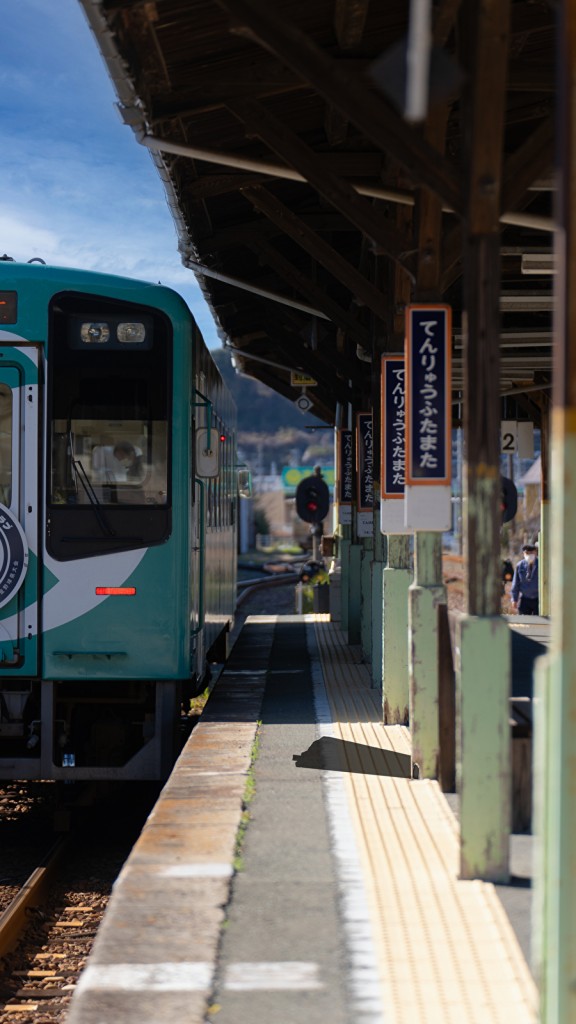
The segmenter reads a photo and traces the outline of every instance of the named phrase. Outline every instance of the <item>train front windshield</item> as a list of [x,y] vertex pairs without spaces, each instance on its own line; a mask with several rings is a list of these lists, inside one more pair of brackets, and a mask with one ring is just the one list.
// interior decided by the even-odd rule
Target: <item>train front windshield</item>
[[47,540],[52,554],[62,560],[162,542],[169,534],[170,484],[170,393],[172,336],[169,321],[157,311],[99,298],[66,294],[57,296],[52,303],[48,357],[48,405],[50,444],[47,486],[49,512]]

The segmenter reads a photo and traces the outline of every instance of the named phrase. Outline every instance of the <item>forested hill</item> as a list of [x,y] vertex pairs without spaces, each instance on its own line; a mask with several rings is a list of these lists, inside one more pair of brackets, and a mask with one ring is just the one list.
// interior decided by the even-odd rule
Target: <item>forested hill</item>
[[[310,425],[324,426],[321,420],[309,413],[303,414],[290,401],[258,381],[241,375],[233,368],[229,351],[222,347],[211,352],[213,358],[232,393],[238,409],[238,432],[262,433],[272,435],[286,428],[301,430]],[[301,392],[294,388],[294,399]]]

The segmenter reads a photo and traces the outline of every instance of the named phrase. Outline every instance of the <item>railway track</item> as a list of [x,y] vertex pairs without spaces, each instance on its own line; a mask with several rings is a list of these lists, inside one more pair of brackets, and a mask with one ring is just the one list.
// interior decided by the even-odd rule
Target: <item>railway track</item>
[[75,838],[71,835],[58,840],[40,866],[34,870],[10,905],[0,917],[0,953],[4,967],[0,979],[0,1022],[17,1021],[32,1024],[62,1021],[71,995],[89,952],[107,904],[107,893],[80,894],[74,883],[74,867],[71,874],[71,848]]
[[10,904],[0,916],[0,1024],[17,1021],[23,1024],[61,1024],[65,1020],[70,999],[86,962],[106,909],[112,886],[130,851],[157,796],[156,789],[140,801],[136,800],[132,786],[119,789],[113,799],[104,800],[102,806],[84,808],[77,829],[56,842],[45,859],[34,869]]

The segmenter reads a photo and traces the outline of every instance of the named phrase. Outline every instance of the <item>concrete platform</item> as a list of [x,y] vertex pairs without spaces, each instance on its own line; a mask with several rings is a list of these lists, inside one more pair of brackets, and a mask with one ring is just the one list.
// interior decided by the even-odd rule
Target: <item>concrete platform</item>
[[71,1005],[67,1024],[159,1024],[207,1024],[326,1024],[426,1024],[434,1022],[528,1024],[537,1020],[537,992],[517,936],[493,884],[458,880],[458,821],[436,782],[410,779],[410,733],[404,726],[383,727],[379,698],[357,648],[348,646],[337,625],[326,616],[249,617],[203,714],[116,884],[107,915]]

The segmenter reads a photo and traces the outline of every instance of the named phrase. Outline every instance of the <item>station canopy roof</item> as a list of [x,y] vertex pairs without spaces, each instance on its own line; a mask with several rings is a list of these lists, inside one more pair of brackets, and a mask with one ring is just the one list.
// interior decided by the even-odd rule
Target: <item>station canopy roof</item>
[[[536,414],[549,389],[551,374],[555,96],[555,6],[543,0],[511,0],[505,76],[493,68],[490,53],[502,47],[501,17],[508,0],[439,0],[429,5],[392,0],[81,0],[115,85],[124,118],[155,158],[176,224],[182,260],[198,278],[224,341],[234,349],[237,366],[292,400],[300,393],[291,383],[291,369],[318,380],[308,391],[315,415],[333,424],[348,401],[357,409],[376,404],[379,353],[402,351],[404,305],[415,298],[446,302],[453,307],[453,395],[456,402],[463,386],[462,256],[465,249],[467,198],[470,180],[500,195],[501,341],[500,392]],[[483,152],[493,146],[493,132],[502,135],[501,178],[483,177]],[[427,238],[421,224],[431,224],[430,203],[437,205],[438,227]]]

